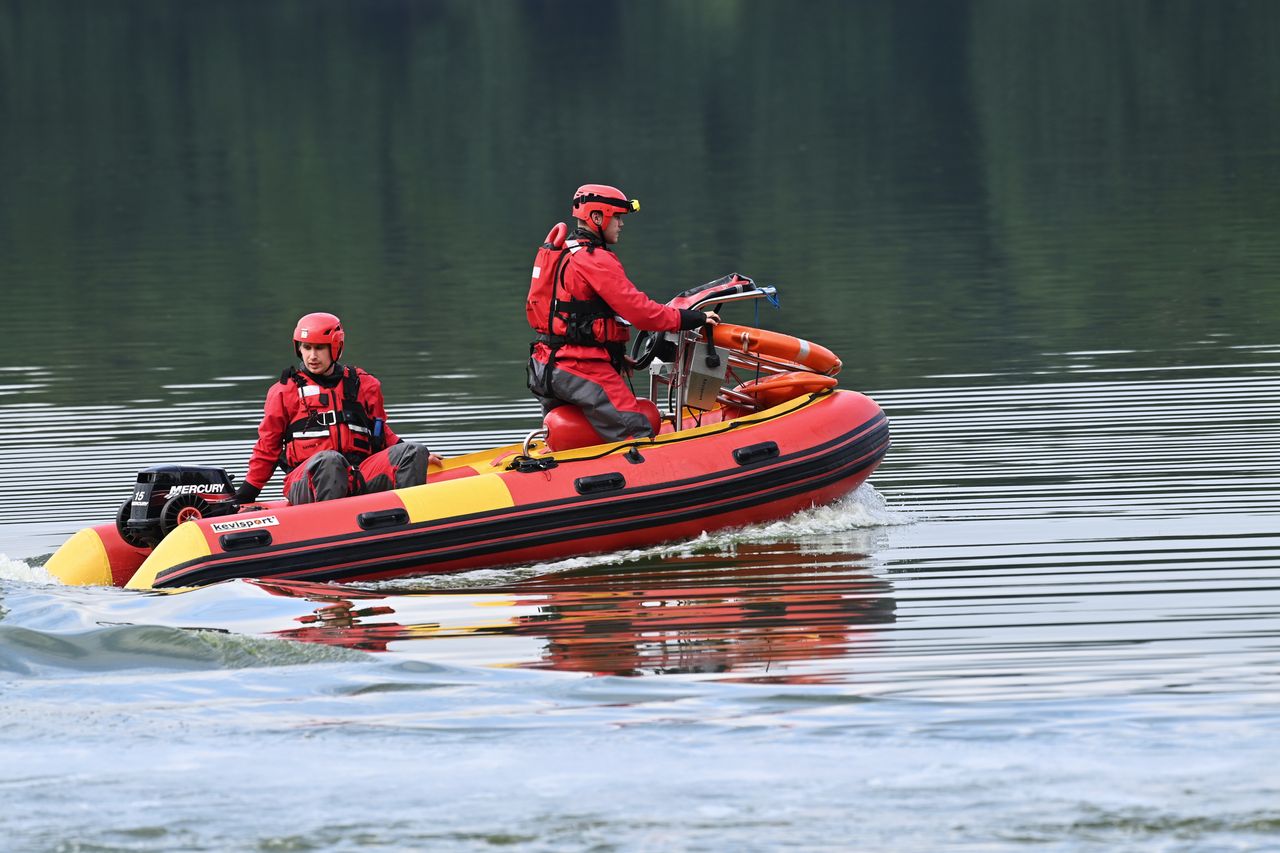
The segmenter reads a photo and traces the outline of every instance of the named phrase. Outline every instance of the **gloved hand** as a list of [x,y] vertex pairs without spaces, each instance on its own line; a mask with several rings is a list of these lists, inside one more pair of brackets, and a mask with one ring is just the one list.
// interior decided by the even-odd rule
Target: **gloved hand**
[[235,494],[235,500],[240,503],[251,503],[256,500],[260,493],[260,488],[255,487],[246,482],[242,482],[237,488]]
[[689,309],[679,309],[681,317],[680,329],[685,331],[698,329],[708,325],[716,325],[719,321],[719,316],[714,312]]

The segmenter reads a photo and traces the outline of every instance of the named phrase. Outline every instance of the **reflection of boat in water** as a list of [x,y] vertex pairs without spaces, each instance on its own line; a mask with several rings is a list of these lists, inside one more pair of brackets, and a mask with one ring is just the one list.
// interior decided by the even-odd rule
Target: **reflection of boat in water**
[[[557,408],[524,443],[451,459],[426,485],[302,506],[273,505],[238,508],[226,500],[230,487],[224,473],[216,488],[180,479],[206,469],[154,468],[140,476],[132,511],[126,502],[117,521],[79,532],[50,559],[45,569],[68,583],[127,585],[136,588],[198,586],[238,577],[301,581],[367,581],[545,561],[694,537],[702,532],[775,520],[814,505],[829,503],[856,489],[874,470],[889,447],[888,422],[875,402],[857,392],[833,389],[841,362],[827,349],[790,336],[723,323],[708,340],[700,333],[640,335],[632,356],[649,367],[651,398],[665,404],[657,437],[601,444],[576,408]],[[734,274],[672,299],[677,307],[707,307],[773,296],[773,291]],[[149,507],[159,514],[152,528]]]
[[546,659],[532,666],[611,674],[754,671],[804,660],[843,657],[856,647],[861,626],[894,622],[895,608],[888,583],[849,567],[850,555],[827,555],[820,566],[795,564],[796,552],[772,550],[747,551],[749,564],[727,570],[693,558],[611,578],[600,576],[584,588],[582,578],[552,575],[518,586],[518,596],[546,595],[538,616],[526,618],[515,630],[547,637]]
[[[331,585],[254,582],[275,594],[305,598],[321,605],[297,627],[277,632],[281,637],[368,650],[385,650],[391,643],[490,636],[528,637],[542,641],[538,658],[510,662],[516,666],[609,674],[732,672],[748,677],[766,672],[780,674],[799,662],[856,655],[867,627],[894,622],[895,608],[889,583],[866,572],[860,555],[803,553],[796,545],[741,546],[731,564],[698,557],[670,558],[643,568],[613,569],[595,568],[540,576],[499,590],[471,589],[439,592],[387,594]],[[468,615],[495,614],[492,618],[447,625],[441,611],[455,611],[457,599],[478,596]],[[428,617],[416,623],[412,614]]]

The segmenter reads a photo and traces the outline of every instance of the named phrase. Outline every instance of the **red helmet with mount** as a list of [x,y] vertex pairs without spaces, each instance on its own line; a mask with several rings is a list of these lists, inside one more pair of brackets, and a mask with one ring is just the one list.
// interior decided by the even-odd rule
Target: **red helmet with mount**
[[599,211],[603,218],[600,225],[601,229],[607,228],[612,216],[638,211],[640,207],[638,200],[630,199],[618,188],[606,185],[587,184],[578,188],[574,196],[572,214],[574,218],[591,224],[590,214]]
[[305,342],[315,344],[329,344],[331,357],[335,362],[339,359],[343,346],[345,335],[339,318],[333,314],[322,312],[306,314],[297,323],[293,336],[296,354],[300,355],[300,345]]

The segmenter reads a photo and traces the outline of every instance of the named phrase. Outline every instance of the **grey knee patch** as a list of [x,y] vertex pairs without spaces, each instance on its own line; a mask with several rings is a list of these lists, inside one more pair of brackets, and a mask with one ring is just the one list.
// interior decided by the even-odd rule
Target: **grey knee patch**
[[287,497],[291,504],[299,504],[331,500],[348,496],[350,487],[350,468],[346,459],[336,451],[329,450],[318,453],[306,462],[306,468],[303,475],[293,484]]
[[387,463],[391,469],[391,475],[380,473],[366,480],[365,492],[377,492],[425,484],[429,459],[429,452],[425,446],[409,442],[401,442],[388,449],[386,459]]
[[395,472],[395,488],[420,485],[426,482],[429,457],[428,449],[422,445],[405,441],[394,446],[389,450],[388,459]]

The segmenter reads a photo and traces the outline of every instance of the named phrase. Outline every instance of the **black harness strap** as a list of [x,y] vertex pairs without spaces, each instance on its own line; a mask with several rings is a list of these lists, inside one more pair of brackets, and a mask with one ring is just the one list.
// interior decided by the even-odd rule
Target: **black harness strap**
[[[367,432],[359,433],[349,430],[356,453],[346,455],[353,465],[366,458],[374,452],[372,444],[374,424],[373,420],[359,400],[360,381],[357,368],[347,366],[343,381],[343,403],[342,418],[347,427],[358,426]],[[360,455],[360,460],[351,460],[353,455]],[[335,436],[335,444],[340,447],[338,436]]]

